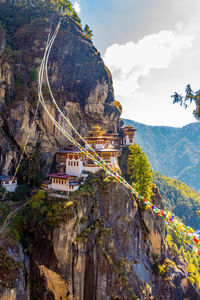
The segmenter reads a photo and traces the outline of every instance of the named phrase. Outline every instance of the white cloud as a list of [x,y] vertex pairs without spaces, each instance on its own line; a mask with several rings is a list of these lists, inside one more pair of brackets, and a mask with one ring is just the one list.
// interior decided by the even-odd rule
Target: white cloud
[[175,27],[176,30],[179,31],[183,30],[183,23],[181,22],[177,22],[174,27]]
[[[192,41],[194,37],[190,35],[181,35],[180,33],[172,31],[160,31],[160,33],[148,35],[136,43],[131,41],[123,45],[114,44],[107,48],[105,52],[104,59],[105,63],[112,72],[115,91],[116,96],[131,97],[138,88],[140,80],[145,77],[150,75],[151,71],[154,69],[166,69],[179,53],[185,49],[192,47]],[[178,27],[180,31],[180,23]]]
[[75,1],[73,5],[74,8],[78,15],[79,13],[80,15],[81,10],[80,3],[77,1]]

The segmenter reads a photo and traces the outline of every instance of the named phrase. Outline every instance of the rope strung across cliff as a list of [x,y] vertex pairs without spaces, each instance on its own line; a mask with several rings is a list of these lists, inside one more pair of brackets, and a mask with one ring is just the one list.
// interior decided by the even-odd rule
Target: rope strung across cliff
[[[94,161],[94,162],[97,166],[101,166],[104,170],[112,176],[116,178],[116,179],[121,178],[122,181],[124,181],[124,185],[130,188],[132,187],[116,172],[95,152],[95,150],[88,145],[89,148],[95,153],[95,157],[88,151],[83,147],[62,127],[60,125],[50,113],[48,110],[43,97],[42,90],[42,81],[45,67],[47,68],[49,54],[51,49],[59,30],[60,25],[60,21],[56,29],[48,46],[49,47],[46,55],[46,52],[42,61],[41,66],[39,73],[39,95],[40,101],[45,110],[54,124],[62,133],[88,157]],[[61,112],[54,98],[53,96],[54,102],[55,105],[56,103],[56,109],[60,112]],[[75,129],[69,120],[68,119],[68,123],[72,129],[73,131],[73,127],[75,131]],[[78,133],[82,140],[87,144],[83,137]],[[64,115],[63,113],[63,116],[67,119]],[[53,95],[51,91],[52,97]],[[47,70],[46,73],[47,75]]]
[[[45,110],[55,126],[63,133],[65,137],[66,137],[85,154],[85,155],[93,160],[95,164],[103,169],[111,176],[112,176],[120,182],[125,186],[128,187],[131,192],[136,196],[138,200],[145,202],[146,206],[151,209],[159,216],[165,220],[166,225],[176,232],[194,251],[200,255],[200,250],[196,247],[189,244],[191,240],[200,247],[200,242],[197,235],[191,227],[186,226],[176,218],[173,214],[169,212],[165,212],[165,211],[158,208],[152,203],[137,193],[133,187],[121,176],[111,170],[107,168],[107,166],[103,160],[98,158],[98,154],[94,156],[88,151],[79,144],[54,118],[49,111],[45,103],[42,93],[42,81],[45,67],[47,68],[48,62],[47,58],[49,57],[50,51],[59,30],[60,22],[49,43],[43,59],[41,65],[39,74],[38,97],[39,100]],[[60,113],[60,110],[54,98],[53,102],[57,105],[55,106]],[[66,120],[70,126],[74,131],[73,126],[71,126],[71,122]],[[84,137],[80,138],[84,141]],[[53,95],[52,91],[49,93]],[[95,151],[93,148],[92,150],[94,153]],[[188,237],[188,240],[184,239]],[[46,73],[47,75],[47,69]]]

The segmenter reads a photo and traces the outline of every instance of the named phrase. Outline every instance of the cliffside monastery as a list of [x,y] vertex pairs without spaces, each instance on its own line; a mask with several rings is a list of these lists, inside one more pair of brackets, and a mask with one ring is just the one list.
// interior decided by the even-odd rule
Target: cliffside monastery
[[[80,150],[74,147],[66,147],[64,150],[56,152],[57,173],[49,174],[50,180],[43,182],[43,188],[68,192],[72,192],[79,189],[81,180],[87,177],[89,172],[95,173],[101,169],[99,166],[98,166]],[[119,169],[118,162],[118,157],[120,154],[122,147],[126,147],[134,142],[134,135],[136,130],[131,126],[123,127],[121,136],[115,133],[109,133],[101,128],[99,125],[94,126],[92,131],[89,132],[90,136],[85,137],[86,142],[85,149],[93,154],[92,150],[88,146],[88,145],[95,150],[98,155],[108,164],[112,166],[115,169]]]
[[[67,147],[61,151],[56,152],[57,173],[50,174],[49,177],[50,179],[44,181],[41,188],[52,190],[67,192],[71,192],[75,191],[79,189],[81,180],[83,181],[88,175],[88,171],[89,172],[95,173],[101,169],[100,166],[97,166],[92,159],[88,158],[80,149],[73,147]],[[136,130],[131,126],[123,127],[121,131],[121,136],[115,133],[109,133],[101,128],[99,125],[94,126],[92,131],[89,132],[90,136],[85,137],[86,142],[85,149],[92,154],[94,154],[88,145],[95,150],[98,155],[109,165],[115,169],[119,169],[118,162],[118,157],[120,156],[121,148],[128,146],[134,142],[134,135]],[[14,192],[17,186],[17,178],[12,179],[12,176],[0,175],[0,186],[4,187],[7,191]]]

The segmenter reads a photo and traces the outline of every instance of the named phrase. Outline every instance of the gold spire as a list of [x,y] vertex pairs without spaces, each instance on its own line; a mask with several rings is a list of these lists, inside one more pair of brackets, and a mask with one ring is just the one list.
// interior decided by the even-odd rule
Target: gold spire
[[96,126],[93,126],[93,129],[96,131],[100,131],[101,128],[98,124],[97,122]]

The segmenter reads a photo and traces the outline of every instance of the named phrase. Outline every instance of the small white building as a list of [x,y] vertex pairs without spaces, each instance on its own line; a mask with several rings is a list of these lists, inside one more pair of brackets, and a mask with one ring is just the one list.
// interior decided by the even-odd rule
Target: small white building
[[51,183],[52,184],[48,185],[48,189],[56,190],[60,191],[71,192],[78,190],[80,185],[78,182],[76,177],[65,174],[56,173],[54,174],[50,174],[49,176],[51,179]]
[[6,191],[11,192],[15,192],[17,185],[17,180],[16,176],[14,179],[12,175],[0,175],[0,186],[6,189]]
[[137,130],[132,128],[134,127],[130,125],[131,126],[127,126],[122,128],[123,136],[122,144],[126,146],[128,146],[134,143],[134,139],[135,131],[137,131]]

